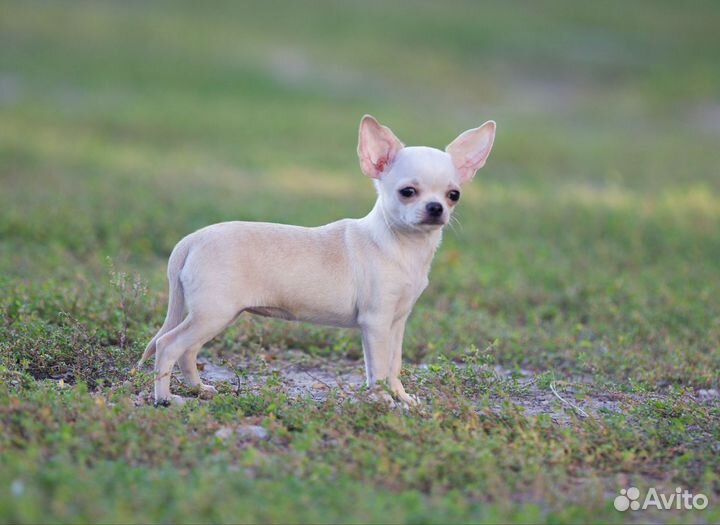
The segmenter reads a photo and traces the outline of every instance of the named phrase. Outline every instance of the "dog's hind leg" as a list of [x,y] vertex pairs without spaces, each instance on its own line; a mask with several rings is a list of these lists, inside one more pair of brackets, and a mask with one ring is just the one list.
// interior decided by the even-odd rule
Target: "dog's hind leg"
[[197,366],[197,356],[202,347],[202,344],[198,344],[185,351],[179,359],[178,363],[183,375],[186,384],[190,387],[198,390],[201,397],[209,396],[218,393],[214,386],[202,383]]
[[[158,339],[155,368],[155,404],[166,404],[171,401],[176,402],[182,402],[182,398],[170,395],[170,378],[174,364],[187,352],[199,350],[202,346],[225,328],[234,319],[234,313],[225,315],[219,312],[201,313],[191,312],[180,325]],[[197,369],[192,355],[193,366],[197,375]]]

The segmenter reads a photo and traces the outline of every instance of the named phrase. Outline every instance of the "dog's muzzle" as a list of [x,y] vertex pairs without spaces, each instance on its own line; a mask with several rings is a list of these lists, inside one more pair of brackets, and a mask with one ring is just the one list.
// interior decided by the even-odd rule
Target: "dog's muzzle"
[[438,202],[431,202],[426,205],[425,210],[425,215],[423,219],[419,224],[426,225],[436,225],[441,226],[445,224],[444,215],[444,209],[442,204]]

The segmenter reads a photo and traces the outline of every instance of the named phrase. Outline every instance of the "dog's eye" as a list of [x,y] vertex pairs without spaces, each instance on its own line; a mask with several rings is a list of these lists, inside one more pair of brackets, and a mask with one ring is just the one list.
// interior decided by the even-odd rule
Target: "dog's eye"
[[460,196],[460,192],[456,190],[452,190],[448,192],[447,196],[450,200],[455,202],[459,200]]
[[406,187],[399,190],[400,195],[406,198],[408,198],[412,197],[417,194],[417,190],[415,188],[411,187]]

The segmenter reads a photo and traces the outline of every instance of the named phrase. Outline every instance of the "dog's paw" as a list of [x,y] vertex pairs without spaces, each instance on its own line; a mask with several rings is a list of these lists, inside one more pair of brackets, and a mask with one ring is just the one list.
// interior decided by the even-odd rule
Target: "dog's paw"
[[170,398],[155,400],[154,405],[156,407],[168,407],[172,405],[178,406],[183,405],[187,400],[181,396],[177,395],[172,395],[172,394],[168,397]]
[[210,399],[215,396],[218,392],[216,388],[212,385],[206,384],[201,384],[196,387],[198,393],[198,397],[202,399]]
[[420,399],[417,396],[409,394],[404,391],[396,393],[398,399],[404,407],[415,407],[420,405],[421,403]]
[[395,407],[396,403],[394,399],[390,393],[383,389],[378,388],[374,388],[371,392],[369,397],[372,401],[376,402],[383,403],[391,407]]

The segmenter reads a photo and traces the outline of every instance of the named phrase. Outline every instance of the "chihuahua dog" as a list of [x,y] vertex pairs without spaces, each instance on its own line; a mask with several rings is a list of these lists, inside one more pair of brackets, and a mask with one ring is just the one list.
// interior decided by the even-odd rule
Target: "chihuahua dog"
[[[209,395],[216,389],[201,382],[195,359],[202,346],[226,328],[242,312],[290,320],[357,328],[361,330],[367,383],[370,388],[383,380],[400,403],[412,405],[418,400],[405,392],[400,380],[402,344],[406,321],[415,303],[427,284],[432,258],[441,241],[442,230],[461,197],[462,188],[485,163],[493,146],[496,124],[492,121],[462,133],[442,151],[428,147],[407,147],[386,127],[367,114],[360,122],[358,152],[362,172],[374,181],[378,197],[369,215],[359,219],[344,219],[317,228],[254,222],[226,222],[209,226],[184,237],[175,247],[168,262],[169,302],[166,319],[147,347],[138,365],[155,353],[155,404],[181,403],[184,399],[170,393],[170,374],[177,361],[187,385]],[[380,395],[392,402],[392,396],[383,390]]]

